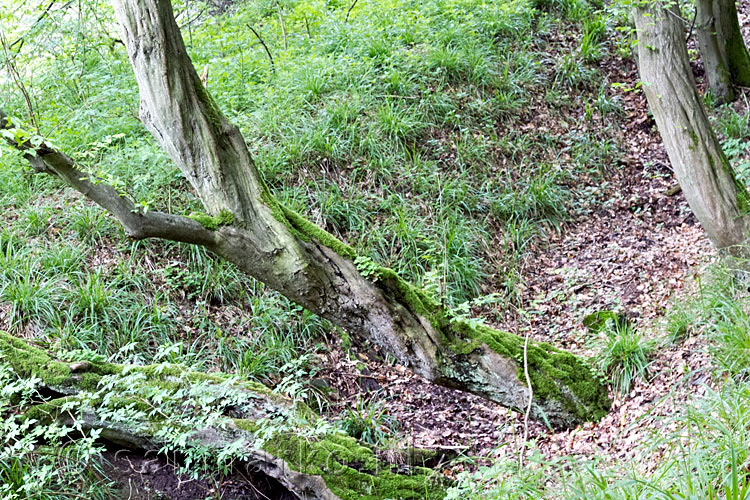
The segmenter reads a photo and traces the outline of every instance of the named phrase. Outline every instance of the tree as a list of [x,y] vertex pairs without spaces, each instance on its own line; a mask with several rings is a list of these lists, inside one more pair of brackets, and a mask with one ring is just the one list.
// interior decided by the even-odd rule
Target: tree
[[726,64],[726,58],[720,46],[717,35],[716,20],[714,16],[714,5],[719,0],[696,0],[696,34],[709,87],[719,104],[733,101],[735,97],[732,85],[732,79]]
[[733,83],[742,86],[750,86],[750,57],[741,32],[735,0],[714,0],[713,5],[713,13],[719,45],[722,55],[730,74]]
[[734,255],[743,256],[746,252],[744,245],[750,235],[750,196],[745,186],[738,180],[711,127],[690,67],[678,5],[654,1],[635,7],[634,18],[639,39],[638,50],[638,63],[643,89],[663,140],[676,177],[692,210],[716,247]]
[[[202,245],[291,299],[393,355],[401,363],[432,382],[474,393],[511,408],[524,409],[532,399],[531,415],[565,428],[603,415],[609,406],[606,390],[581,359],[546,344],[540,344],[463,320],[391,271],[357,255],[355,250],[278,202],[262,180],[238,128],[228,121],[205,89],[190,60],[168,0],[114,0],[115,10],[139,88],[141,120],[188,179],[208,213],[190,217],[138,210],[128,198],[110,186],[81,172],[68,156],[43,144],[31,149],[30,143],[8,137],[15,146],[24,148],[35,170],[56,175],[118,217],[130,238],[160,238]],[[3,124],[9,128],[10,122],[0,113]]]

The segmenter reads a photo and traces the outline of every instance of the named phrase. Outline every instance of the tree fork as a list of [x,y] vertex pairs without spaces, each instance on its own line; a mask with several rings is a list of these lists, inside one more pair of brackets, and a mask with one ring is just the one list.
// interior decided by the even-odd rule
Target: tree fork
[[[200,244],[297,303],[389,353],[409,369],[435,383],[473,393],[510,408],[523,410],[529,398],[522,366],[524,340],[512,334],[453,320],[448,311],[389,269],[377,267],[364,277],[355,264],[356,251],[319,227],[279,203],[264,184],[237,127],[228,122],[204,88],[188,56],[168,0],[114,0],[115,10],[140,90],[141,100],[141,119],[191,183],[210,215],[229,210],[234,216],[234,223],[210,230],[178,216],[154,213],[138,214],[138,221],[153,221],[148,232],[129,230],[132,237],[161,237],[183,241],[188,237],[202,240],[189,242]],[[532,416],[564,429],[602,417],[610,407],[606,386],[593,374],[584,360],[546,344],[529,343],[529,369],[534,397]],[[32,161],[70,181],[71,175],[61,175],[60,161],[77,176],[82,175],[64,154],[50,150],[41,151]],[[181,230],[159,234],[161,227],[154,225],[166,217]],[[103,204],[128,227],[129,214]],[[82,190],[74,186],[93,199],[98,190]],[[88,183],[104,190],[100,183]]]

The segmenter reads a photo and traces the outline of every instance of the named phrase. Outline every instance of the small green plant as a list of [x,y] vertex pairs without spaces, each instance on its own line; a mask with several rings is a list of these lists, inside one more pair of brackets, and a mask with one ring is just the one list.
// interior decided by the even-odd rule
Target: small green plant
[[594,63],[600,60],[605,53],[602,41],[606,36],[606,24],[604,19],[601,14],[594,14],[583,19],[583,31],[581,41],[579,48],[579,53],[584,62],[590,63]]
[[654,343],[643,336],[625,316],[607,311],[603,311],[589,316],[583,321],[587,327],[598,336],[591,342],[600,349],[596,357],[596,362],[600,371],[609,378],[614,388],[621,394],[627,394],[630,390],[634,381],[639,378],[645,378],[648,374],[648,368],[650,364],[650,358],[654,348]]
[[70,225],[73,230],[80,241],[89,244],[99,243],[106,232],[108,223],[104,212],[99,207],[84,205],[70,216]]
[[368,400],[359,399],[354,408],[350,408],[343,414],[343,418],[339,422],[340,428],[349,435],[374,446],[384,446],[395,437],[401,427],[398,421],[387,413],[387,410],[381,401],[372,398]]

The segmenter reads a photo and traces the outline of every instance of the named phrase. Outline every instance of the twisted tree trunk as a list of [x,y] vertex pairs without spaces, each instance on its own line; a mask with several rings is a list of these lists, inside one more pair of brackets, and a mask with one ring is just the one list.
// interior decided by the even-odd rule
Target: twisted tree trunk
[[563,428],[603,416],[610,406],[606,387],[593,375],[583,360],[546,344],[531,343],[525,350],[523,339],[511,334],[454,320],[448,311],[392,271],[368,262],[359,272],[355,250],[279,203],[264,185],[238,128],[228,121],[203,86],[187,53],[169,0],[114,0],[115,10],[141,93],[141,119],[188,179],[209,213],[200,223],[181,216],[134,210],[133,204],[110,187],[81,173],[67,156],[42,145],[37,156],[28,156],[37,170],[53,173],[116,215],[132,238],[156,237],[201,244],[299,304],[380,347],[416,373],[435,383],[471,392],[510,408],[525,409],[531,395],[522,366],[526,358],[533,397],[532,416]]
[[701,56],[708,81],[709,87],[719,104],[733,101],[735,97],[732,85],[732,80],[719,44],[717,37],[715,17],[713,12],[714,4],[719,0],[696,0],[696,33],[699,45]]
[[675,174],[691,208],[712,241],[717,247],[736,255],[745,255],[747,251],[745,247],[750,232],[750,196],[744,185],[738,181],[711,127],[692,74],[677,5],[655,2],[636,7],[634,14],[639,40],[638,49],[638,64],[644,91],[661,135]]

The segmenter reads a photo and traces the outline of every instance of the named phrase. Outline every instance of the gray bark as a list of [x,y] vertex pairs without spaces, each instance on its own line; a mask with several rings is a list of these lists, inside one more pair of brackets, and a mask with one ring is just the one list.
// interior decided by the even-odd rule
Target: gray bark
[[661,135],[676,177],[692,210],[714,244],[730,253],[741,255],[745,253],[744,245],[747,241],[750,220],[747,215],[749,197],[746,189],[737,179],[711,127],[691,71],[677,4],[666,7],[655,1],[647,6],[636,7],[634,15],[638,34],[639,69],[644,91]]
[[696,0],[696,34],[704,67],[710,90],[719,104],[733,101],[735,97],[731,81],[731,77],[717,39],[715,18],[713,12],[713,7],[716,0]]
[[[168,0],[114,0],[115,12],[123,30],[123,36],[141,93],[141,119],[188,179],[210,214],[229,209],[235,217],[235,223],[211,231],[184,217],[165,214],[133,212],[132,204],[103,183],[89,181],[64,154],[43,146],[38,158],[28,157],[38,170],[54,173],[119,217],[132,238],[160,237],[203,245],[290,299],[381,348],[416,373],[435,383],[471,392],[510,408],[525,409],[531,394],[521,369],[524,356],[523,340],[514,335],[485,328],[480,330],[451,322],[446,311],[389,270],[368,278],[360,273],[353,261],[355,251],[279,204],[267,190],[253,162],[239,129],[227,121],[203,86],[189,58]],[[599,418],[610,408],[605,386],[595,378],[582,360],[546,345],[530,342],[528,362],[534,397],[532,415],[561,427],[571,427],[585,420]]]
[[713,0],[713,15],[715,19],[718,43],[733,83],[740,86],[750,86],[750,55],[745,44],[740,28],[735,0]]

